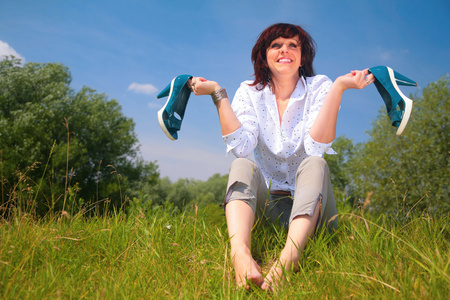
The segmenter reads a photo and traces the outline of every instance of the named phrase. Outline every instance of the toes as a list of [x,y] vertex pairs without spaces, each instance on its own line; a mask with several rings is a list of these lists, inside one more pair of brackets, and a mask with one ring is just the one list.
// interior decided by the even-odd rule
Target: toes
[[258,273],[254,273],[251,275],[247,275],[247,283],[252,283],[252,284],[257,286],[261,286],[261,285],[264,281],[262,274],[261,275],[259,271]]
[[261,288],[263,291],[274,292],[274,290],[272,286],[266,281],[264,281],[261,286]]

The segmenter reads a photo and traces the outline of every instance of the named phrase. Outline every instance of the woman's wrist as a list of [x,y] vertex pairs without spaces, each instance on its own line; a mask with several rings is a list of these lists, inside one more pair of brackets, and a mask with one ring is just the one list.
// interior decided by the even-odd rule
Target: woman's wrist
[[220,88],[220,85],[218,89],[217,89],[212,93],[211,94],[212,99],[214,104],[217,105],[218,102],[224,99],[227,99],[228,97],[227,93],[225,88]]
[[346,88],[342,77],[344,76],[341,76],[337,78],[336,79],[334,82],[335,89],[339,92],[343,93],[347,88]]

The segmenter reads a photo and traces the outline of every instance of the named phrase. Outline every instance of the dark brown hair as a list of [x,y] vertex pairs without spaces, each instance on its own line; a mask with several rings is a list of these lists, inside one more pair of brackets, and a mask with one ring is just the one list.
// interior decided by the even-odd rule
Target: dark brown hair
[[272,25],[263,31],[260,35],[252,50],[251,58],[254,68],[254,72],[255,79],[252,85],[262,84],[263,89],[269,82],[270,70],[268,66],[266,54],[268,48],[273,41],[279,37],[286,38],[293,38],[298,37],[301,48],[301,59],[302,65],[299,69],[299,76],[314,76],[313,61],[315,54],[316,43],[309,34],[301,26],[285,23],[279,23]]

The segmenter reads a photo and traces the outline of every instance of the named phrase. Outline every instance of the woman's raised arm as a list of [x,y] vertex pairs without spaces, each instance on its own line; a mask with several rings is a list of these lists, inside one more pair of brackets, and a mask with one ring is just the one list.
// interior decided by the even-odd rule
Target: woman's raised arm
[[[221,126],[222,135],[224,136],[229,134],[235,131],[240,128],[241,124],[232,109],[228,96],[214,103],[216,106],[218,113]],[[193,77],[190,82],[191,88],[195,95],[210,95],[217,91],[221,89],[220,85],[216,82],[207,80],[201,77]]]
[[335,139],[337,118],[339,109],[341,103],[343,92],[348,89],[363,89],[375,80],[374,76],[368,72],[368,68],[362,71],[353,71],[336,79],[332,85],[325,99],[321,109],[310,131],[311,138],[317,142],[322,143],[330,143]]

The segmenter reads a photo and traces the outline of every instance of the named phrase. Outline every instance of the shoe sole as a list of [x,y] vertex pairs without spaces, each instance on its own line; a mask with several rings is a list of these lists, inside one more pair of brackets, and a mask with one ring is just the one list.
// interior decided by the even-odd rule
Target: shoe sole
[[388,72],[390,77],[390,79],[394,87],[400,96],[401,96],[405,103],[405,108],[401,123],[400,124],[397,130],[396,135],[401,135],[405,128],[409,120],[411,114],[413,103],[413,101],[404,95],[400,90],[396,82],[394,72],[391,68],[387,67]]
[[163,116],[164,111],[169,102],[170,101],[173,89],[173,86],[176,78],[174,78],[171,83],[169,97],[168,95],[168,99],[165,104],[158,112],[158,120],[159,124],[163,131],[169,139],[174,140],[172,141],[176,140],[170,133],[167,129],[164,123]]

